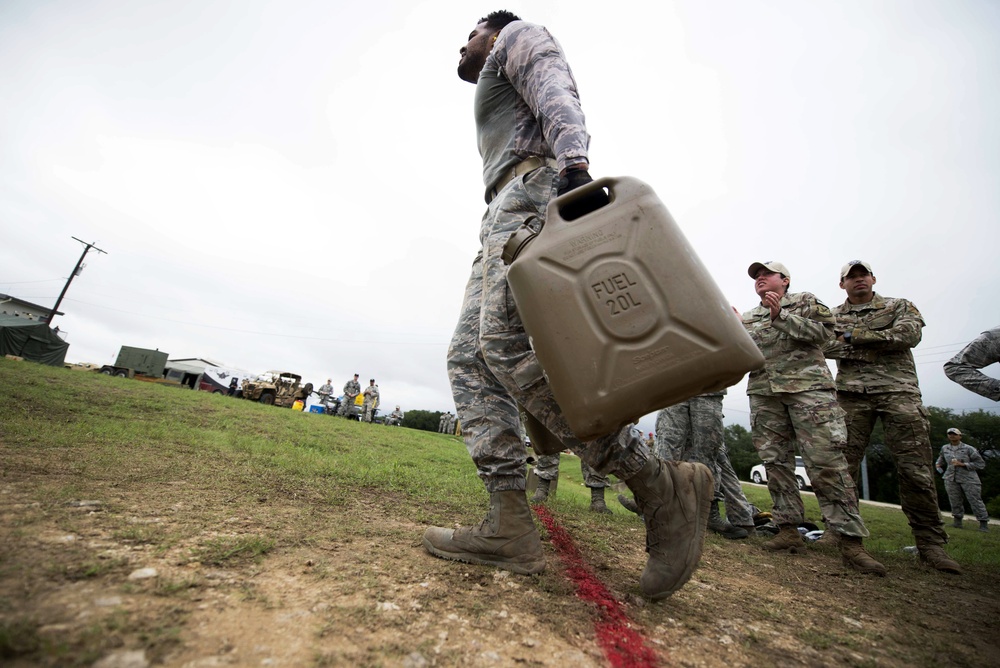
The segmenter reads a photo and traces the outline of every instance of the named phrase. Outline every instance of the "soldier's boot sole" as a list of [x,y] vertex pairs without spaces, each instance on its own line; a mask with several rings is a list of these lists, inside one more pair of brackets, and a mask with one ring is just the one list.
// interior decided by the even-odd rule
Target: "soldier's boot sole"
[[524,491],[492,492],[490,510],[483,522],[477,526],[454,529],[430,526],[423,535],[423,545],[430,554],[441,558],[473,564],[492,566],[523,575],[542,573],[546,565],[539,534],[534,524]]
[[664,599],[682,587],[690,578],[698,564],[702,553],[711,501],[714,495],[714,482],[710,469],[699,463],[667,462],[651,457],[640,472],[625,482],[634,495],[646,526],[647,564],[640,578],[640,588],[644,596],[654,601]]

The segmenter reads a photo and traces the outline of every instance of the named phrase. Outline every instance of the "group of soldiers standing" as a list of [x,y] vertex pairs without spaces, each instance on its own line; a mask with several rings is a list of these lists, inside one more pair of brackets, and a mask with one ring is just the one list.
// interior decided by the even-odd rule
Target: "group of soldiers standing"
[[[856,486],[862,460],[876,422],[881,419],[887,446],[893,455],[898,474],[902,509],[910,524],[921,560],[939,571],[960,575],[961,567],[943,550],[948,538],[943,527],[933,475],[935,464],[929,434],[928,415],[922,401],[911,349],[920,342],[924,320],[909,300],[881,296],[872,289],[876,281],[870,264],[856,259],[841,268],[840,287],[846,291],[847,301],[831,310],[809,292],[789,293],[790,270],[778,261],[754,262],[748,270],[761,304],[741,316],[744,326],[766,358],[764,367],[751,373],[748,384],[753,442],[765,466],[778,534],[764,545],[770,551],[798,551],[805,542],[799,527],[805,524],[804,507],[794,474],[796,449],[800,450],[827,528],[821,541],[838,546],[846,564],[866,574],[885,575],[886,569],[865,550],[862,540],[870,535],[859,513]],[[747,501],[725,449],[722,402],[725,390],[698,396],[660,411],[656,419],[655,456],[665,461],[704,463],[712,472],[716,484],[707,528],[731,539],[754,535],[759,510]],[[972,446],[961,443],[961,432],[953,427],[935,467],[945,477],[957,528],[962,525],[962,493],[968,498],[981,529],[986,532],[988,516],[978,493],[977,471],[984,462]],[[532,502],[544,501],[558,473],[558,456],[540,455],[534,468],[539,481]],[[603,495],[609,479],[583,466],[585,484],[592,490],[592,511],[607,512]],[[973,355],[964,351],[947,365],[950,377],[964,375],[987,396],[996,382],[977,372],[956,372],[957,360]],[[635,501],[619,495],[622,506],[637,512]],[[825,360],[836,359],[838,372],[835,380]],[[979,369],[991,361],[980,354]],[[720,513],[719,502],[725,502],[725,517]]]
[[[775,551],[800,549],[804,540],[797,526],[804,521],[804,509],[794,474],[796,445],[800,450],[826,525],[824,540],[838,544],[846,563],[863,572],[884,575],[886,568],[865,551],[861,541],[870,535],[859,514],[856,487],[860,466],[876,422],[880,420],[898,475],[902,510],[908,519],[921,561],[940,571],[959,575],[961,568],[943,549],[948,540],[941,518],[934,478],[928,414],[922,402],[912,350],[920,342],[924,323],[921,314],[909,300],[881,296],[872,289],[877,281],[870,264],[856,259],[841,267],[839,285],[848,299],[831,310],[809,292],[789,293],[791,275],[786,266],[775,261],[755,262],[747,269],[762,302],[742,316],[743,324],[764,355],[765,367],[751,373],[748,384],[753,440],[767,472],[768,488],[774,505],[773,516],[781,531],[765,547]],[[835,381],[826,363],[828,358],[837,360],[837,375]]]
[[[359,380],[359,374],[354,374],[353,378],[346,382],[343,389],[343,395],[336,415],[343,417],[351,417],[351,409],[356,403],[357,396],[362,393],[363,399],[362,410],[360,418],[363,422],[373,422],[375,413],[380,401],[379,389],[374,379],[370,379],[370,384],[362,392]],[[333,395],[332,379],[327,379],[326,383],[317,390],[322,403],[326,404]],[[401,422],[402,415],[398,418]],[[399,411],[398,405],[395,411]]]
[[457,416],[449,411],[447,411],[440,416],[438,432],[454,435],[456,432]]

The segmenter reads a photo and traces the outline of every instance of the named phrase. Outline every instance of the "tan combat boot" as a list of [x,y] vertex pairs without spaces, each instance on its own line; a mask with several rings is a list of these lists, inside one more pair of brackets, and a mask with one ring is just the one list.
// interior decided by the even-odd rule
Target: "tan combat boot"
[[425,531],[423,542],[425,549],[433,555],[443,558],[469,563],[493,566],[519,574],[529,575],[542,572],[546,566],[538,532],[534,524],[526,496],[524,491],[512,490],[490,493],[490,511],[480,525],[455,529],[430,527]]
[[885,566],[873,558],[864,548],[862,538],[853,536],[839,535],[839,542],[840,549],[843,560],[846,565],[862,573],[883,576],[888,572]]
[[792,553],[797,553],[804,552],[805,540],[795,525],[784,524],[780,525],[779,532],[775,537],[763,544],[763,547],[768,550],[777,552],[787,550]]
[[830,547],[835,548],[840,545],[840,534],[835,530],[827,527],[824,531],[821,537],[812,544],[818,547]]
[[937,570],[948,573],[958,575],[963,573],[958,563],[953,560],[940,545],[934,544],[918,544],[918,549],[920,561],[927,564]]
[[601,487],[602,488],[591,488],[591,498],[590,511],[602,514],[612,514],[612,512],[607,506],[605,500],[605,488]]
[[637,474],[625,481],[634,496],[646,528],[647,563],[639,582],[643,595],[653,600],[660,600],[672,594],[688,581],[700,560],[706,531],[710,503],[714,495],[714,485],[711,471],[701,463],[664,462],[652,456]]

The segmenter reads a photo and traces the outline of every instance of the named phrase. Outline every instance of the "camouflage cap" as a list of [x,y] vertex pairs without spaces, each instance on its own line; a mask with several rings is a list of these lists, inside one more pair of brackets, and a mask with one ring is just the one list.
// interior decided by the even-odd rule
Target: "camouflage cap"
[[748,273],[751,278],[755,278],[757,273],[761,268],[765,268],[773,272],[778,273],[790,279],[790,273],[785,265],[776,261],[757,261],[752,263],[748,269]]
[[957,428],[953,427],[948,429],[947,429],[946,433],[949,434],[955,434],[961,436],[962,432]]
[[867,270],[869,274],[874,275],[870,264],[861,260],[851,260],[841,268],[840,275],[840,280],[843,280],[854,266],[862,266]]

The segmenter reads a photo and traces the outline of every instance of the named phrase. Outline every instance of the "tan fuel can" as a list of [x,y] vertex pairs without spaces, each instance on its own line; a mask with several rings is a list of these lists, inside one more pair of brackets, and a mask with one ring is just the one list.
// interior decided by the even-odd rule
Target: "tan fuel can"
[[[545,224],[537,235],[524,227],[513,235],[504,252],[509,265],[508,282],[535,353],[569,425],[580,439],[591,441],[649,413],[697,395],[734,385],[748,372],[764,365],[763,357],[743,327],[740,320],[653,189],[633,177],[607,177],[595,181],[549,202]],[[572,221],[560,214],[566,205],[581,200],[598,188],[606,188],[611,202]]]

